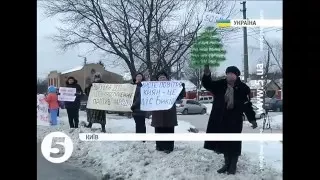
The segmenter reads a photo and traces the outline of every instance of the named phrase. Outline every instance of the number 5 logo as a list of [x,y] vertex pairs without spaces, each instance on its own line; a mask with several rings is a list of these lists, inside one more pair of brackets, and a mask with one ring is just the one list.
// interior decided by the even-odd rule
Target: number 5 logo
[[55,163],[62,163],[66,161],[71,157],[73,150],[73,143],[70,137],[65,134],[66,133],[58,132],[52,132],[44,137],[44,138],[41,145],[41,150],[44,157],[46,159],[50,162]]

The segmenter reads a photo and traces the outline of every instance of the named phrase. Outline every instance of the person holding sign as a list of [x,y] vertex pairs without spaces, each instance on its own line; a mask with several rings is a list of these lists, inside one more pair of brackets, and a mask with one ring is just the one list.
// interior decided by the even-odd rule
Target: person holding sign
[[[174,127],[178,125],[176,107],[175,102],[172,107],[170,109],[166,110],[153,111],[152,114],[152,121],[151,126],[155,127],[155,133],[174,133]],[[164,151],[165,153],[169,153],[173,151],[174,147],[174,141],[156,141],[156,150],[160,151]],[[157,76],[157,80],[160,81],[169,81],[169,78],[166,72],[162,71],[164,72],[160,72]],[[178,100],[182,99],[184,94],[185,94],[185,89],[183,88],[179,95],[177,99]]]
[[76,90],[76,94],[75,95],[76,97],[74,101],[72,102],[65,101],[65,107],[67,110],[68,117],[70,128],[78,128],[79,121],[79,117],[80,101],[81,97],[83,93],[81,86],[77,83],[77,80],[73,77],[68,77],[66,83],[66,87],[73,88],[77,89]]
[[[257,128],[255,113],[252,107],[252,103],[250,101],[250,88],[239,79],[240,71],[236,66],[231,66],[226,69],[226,78],[221,80],[215,81],[211,80],[211,74],[208,64],[204,68],[204,74],[202,78],[202,84],[205,89],[213,93],[214,97],[214,101],[209,120],[206,133],[241,133],[243,126],[243,112],[247,117],[248,121],[251,123],[253,128]],[[219,154],[224,154],[225,163],[223,167],[216,172],[221,173],[235,174],[239,155],[240,157],[242,142],[240,141],[205,141],[204,148],[207,149],[212,150]]]
[[[106,112],[105,110],[87,109],[87,121],[90,123],[85,127],[90,128],[91,128],[93,123],[97,123],[101,124],[102,130],[102,132],[106,132],[105,126],[106,124]],[[101,73],[97,72],[98,73],[95,73],[93,81],[94,81],[93,83],[104,83],[106,82],[102,81],[102,77]],[[89,96],[92,85],[92,83],[86,88],[85,87],[85,92],[87,96]]]
[[146,112],[140,110],[141,98],[141,91],[140,91],[142,84],[141,82],[145,80],[143,75],[142,73],[138,73],[133,80],[133,84],[137,84],[135,94],[131,108],[132,112],[133,112],[132,115],[134,119],[136,126],[136,133],[146,133],[146,127],[145,122]]
[[56,93],[57,89],[53,86],[50,86],[48,89],[48,94],[45,99],[49,106],[50,119],[51,125],[57,125],[57,117],[59,106],[58,101],[58,97]]

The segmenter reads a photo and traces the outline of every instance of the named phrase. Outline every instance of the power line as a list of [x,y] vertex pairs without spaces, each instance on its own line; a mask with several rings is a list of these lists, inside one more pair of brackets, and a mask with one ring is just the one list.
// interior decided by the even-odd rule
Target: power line
[[[241,35],[238,35],[234,36],[228,37],[228,39],[223,41],[224,43],[228,43],[237,42],[236,40],[242,39],[244,37]],[[260,34],[260,32],[256,32],[252,31],[247,34],[247,35],[251,37],[254,35],[256,35]],[[278,28],[274,29],[270,29],[266,31],[263,32],[265,33],[275,31],[279,30],[278,29]]]

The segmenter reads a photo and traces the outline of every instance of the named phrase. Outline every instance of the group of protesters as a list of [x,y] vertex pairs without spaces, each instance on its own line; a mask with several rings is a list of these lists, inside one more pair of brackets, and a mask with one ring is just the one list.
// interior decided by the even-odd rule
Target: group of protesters
[[[243,126],[243,114],[245,114],[248,120],[252,125],[252,129],[257,127],[255,115],[250,98],[250,88],[240,80],[240,71],[236,66],[231,66],[226,69],[226,78],[216,81],[212,80],[209,66],[207,64],[204,68],[204,73],[202,79],[202,84],[204,88],[214,94],[214,101],[207,127],[206,133],[241,133]],[[235,174],[237,166],[238,158],[241,154],[242,141],[205,141],[204,148],[224,155],[224,165],[216,171],[219,173]],[[178,125],[176,109],[175,104],[168,110],[153,111],[151,124],[155,129],[155,133],[174,133],[174,127]],[[133,104],[131,108],[136,125],[136,133],[146,133],[145,120],[145,112],[140,110],[140,89],[144,80],[143,74],[139,73],[134,77],[134,82],[137,86]],[[156,141],[156,150],[168,153],[172,152],[174,149],[174,141]],[[157,76],[157,81],[169,81],[170,79],[166,72],[160,72]],[[177,99],[178,100],[182,99],[185,95],[185,88],[183,85],[183,89]]]
[[[211,74],[208,64],[204,68],[204,73],[202,79],[202,86],[207,90],[214,94],[214,101],[207,127],[206,133],[241,133],[243,125],[243,114],[245,114],[248,120],[252,125],[253,129],[257,127],[255,115],[250,98],[250,88],[239,79],[240,71],[236,66],[231,66],[226,69],[226,78],[214,82],[211,78]],[[216,172],[220,173],[235,174],[238,158],[241,153],[242,141],[204,141],[204,148],[224,155],[225,162],[223,167]],[[170,109],[166,110],[152,111],[152,120],[151,124],[155,129],[155,133],[174,133],[175,128],[178,124],[176,108],[174,104]],[[137,84],[133,103],[131,107],[133,118],[135,122],[135,127],[136,133],[146,133],[146,127],[145,120],[147,112],[140,110],[141,96],[140,90],[142,86],[142,82],[146,80],[142,73],[138,73],[133,79],[133,84]],[[78,128],[79,120],[79,116],[80,102],[83,92],[75,77],[68,77],[65,87],[76,88],[76,98],[74,102],[65,102],[64,105],[67,110],[70,128]],[[91,128],[93,123],[97,123],[101,124],[102,132],[106,132],[105,126],[106,124],[106,110],[87,109],[87,119],[88,123],[87,128]],[[171,153],[174,149],[174,141],[156,141],[156,150],[167,153]],[[49,105],[51,101],[58,98],[54,94],[54,88],[49,87],[49,96],[47,96],[50,112],[56,113],[55,109],[60,106],[56,104]],[[156,75],[156,81],[170,81],[170,78],[164,70]],[[101,73],[95,73],[92,84],[93,83],[104,83]],[[185,97],[185,88],[183,84],[183,88],[176,100],[179,100]],[[85,88],[84,93],[89,96],[92,83],[89,86]]]

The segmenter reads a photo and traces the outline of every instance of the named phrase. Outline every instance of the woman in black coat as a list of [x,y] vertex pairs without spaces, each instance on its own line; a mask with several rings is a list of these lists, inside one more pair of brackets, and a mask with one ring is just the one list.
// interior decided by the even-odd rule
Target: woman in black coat
[[77,80],[73,77],[68,77],[66,83],[66,87],[73,88],[77,89],[76,90],[76,94],[75,95],[76,97],[74,101],[72,102],[65,102],[65,107],[67,111],[69,122],[70,128],[78,128],[79,121],[79,117],[80,101],[83,94],[82,88],[81,87],[77,82]]
[[[105,126],[106,124],[106,112],[105,110],[87,109],[86,114],[87,112],[87,121],[90,123],[85,127],[90,128],[91,128],[93,123],[97,123],[101,124],[102,130],[102,132],[106,132]],[[104,83],[104,81],[102,81],[102,76],[98,71],[94,76],[94,81],[93,83]],[[88,97],[89,97],[90,92],[92,85],[92,82],[86,89],[85,87],[85,92]]]
[[132,106],[131,105],[132,115],[133,116],[136,126],[136,133],[146,133],[146,127],[145,122],[146,112],[140,110],[141,99],[141,95],[140,90],[142,85],[141,82],[145,80],[145,79],[142,73],[138,73],[133,80],[133,84],[137,84],[135,94]]
[[[238,68],[234,66],[231,66],[226,69],[226,79],[215,81],[211,80],[211,73],[209,69],[209,66],[205,66],[204,73],[202,80],[202,84],[205,89],[213,93],[214,97],[214,101],[209,120],[206,133],[241,133],[243,126],[243,112],[247,117],[248,121],[253,125],[252,127],[256,129],[257,125],[255,117],[255,113],[252,107],[252,103],[250,101],[250,89],[245,83],[241,82],[240,77],[240,72]],[[235,174],[238,158],[241,154],[241,149],[242,141],[205,141],[204,148],[215,151],[216,153],[220,153],[224,154],[225,164],[222,168],[216,172],[221,173]]]

